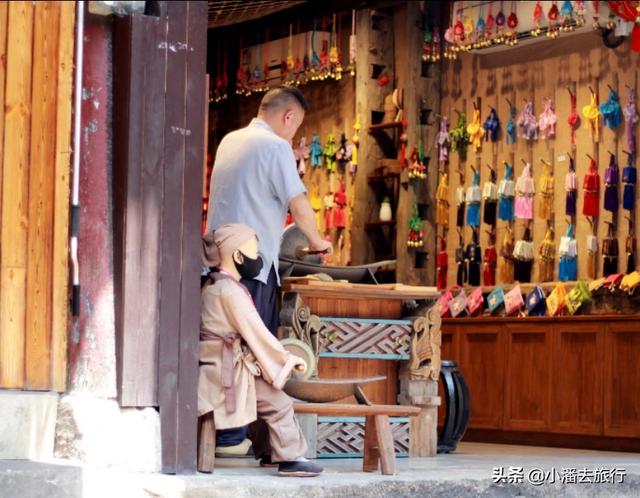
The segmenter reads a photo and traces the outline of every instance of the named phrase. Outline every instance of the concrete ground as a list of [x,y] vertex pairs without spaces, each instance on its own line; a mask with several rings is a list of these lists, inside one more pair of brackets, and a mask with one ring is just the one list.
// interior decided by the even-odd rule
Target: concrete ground
[[640,454],[471,443],[461,443],[456,453],[429,458],[398,460],[399,476],[361,473],[362,461],[353,459],[319,460],[325,469],[324,475],[316,478],[282,478],[275,475],[275,469],[260,469],[254,460],[238,459],[218,459],[215,473],[210,475],[172,476],[129,472],[123,470],[76,466],[61,462],[41,463],[18,461],[0,461],[0,498],[151,498],[194,498],[217,497],[247,498],[366,497],[518,497],[640,497]]

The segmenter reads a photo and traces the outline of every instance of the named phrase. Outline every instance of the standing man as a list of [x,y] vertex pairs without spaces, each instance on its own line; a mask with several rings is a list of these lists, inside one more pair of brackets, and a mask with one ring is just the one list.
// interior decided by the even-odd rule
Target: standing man
[[[280,85],[268,91],[261,101],[257,117],[253,119],[248,126],[230,133],[223,138],[217,150],[211,181],[207,230],[216,229],[225,224],[241,223],[249,226],[256,231],[264,264],[256,279],[241,280],[251,294],[260,316],[271,333],[275,335],[278,324],[277,301],[276,291],[279,283],[278,268],[278,256],[287,213],[290,211],[297,225],[310,241],[310,250],[332,252],[331,243],[323,239],[317,229],[315,214],[306,196],[306,189],[298,174],[291,143],[308,109],[308,104],[299,88],[286,85]],[[218,432],[216,450],[220,456],[236,456],[247,453],[249,446],[246,427]]]

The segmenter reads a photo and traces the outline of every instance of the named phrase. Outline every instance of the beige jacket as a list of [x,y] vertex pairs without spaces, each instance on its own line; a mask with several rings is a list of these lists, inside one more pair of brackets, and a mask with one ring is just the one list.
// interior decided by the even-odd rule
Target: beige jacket
[[202,292],[201,331],[199,351],[200,367],[198,389],[198,416],[214,411],[216,429],[222,429],[245,426],[257,419],[254,377],[261,375],[265,381],[281,390],[293,368],[302,360],[285,350],[263,323],[246,289],[231,277],[215,273],[215,283],[204,288]]

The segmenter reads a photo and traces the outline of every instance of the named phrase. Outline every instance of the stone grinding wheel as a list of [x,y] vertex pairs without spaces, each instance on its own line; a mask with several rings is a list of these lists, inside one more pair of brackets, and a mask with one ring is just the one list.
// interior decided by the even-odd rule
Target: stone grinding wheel
[[288,338],[280,340],[280,341],[284,348],[292,354],[304,360],[307,365],[307,369],[303,375],[294,370],[292,373],[292,378],[303,381],[311,378],[315,374],[317,366],[316,358],[310,346],[301,340],[293,338]]
[[282,239],[280,249],[280,256],[283,257],[309,263],[320,264],[322,263],[322,255],[313,254],[300,257],[298,251],[309,246],[309,240],[299,228],[294,223],[285,228]]

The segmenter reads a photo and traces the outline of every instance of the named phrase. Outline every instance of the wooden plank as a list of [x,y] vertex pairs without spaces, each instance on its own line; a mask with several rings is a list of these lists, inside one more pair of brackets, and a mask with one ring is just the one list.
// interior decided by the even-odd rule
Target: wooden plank
[[368,472],[377,472],[379,465],[380,456],[377,438],[377,434],[374,416],[367,416],[365,423],[365,430],[363,454],[363,471]]
[[[5,112],[5,94],[6,72],[6,62],[0,64],[0,222],[2,219],[2,197],[3,159]],[[0,61],[6,61],[7,37],[8,29],[7,19],[8,13],[8,2],[0,2]]]
[[75,2],[61,2],[60,27],[58,54],[56,140],[55,159],[53,241],[52,317],[51,330],[52,337],[51,376],[51,388],[62,393],[66,388],[68,305],[68,272],[69,208],[70,190],[72,101],[75,13]]
[[324,416],[368,416],[381,415],[399,417],[417,416],[421,411],[420,407],[405,405],[365,405],[347,404],[325,403],[294,403],[294,409],[295,413],[312,413]]
[[[175,473],[177,462],[177,440],[179,431],[177,415],[178,393],[178,365],[175,360],[179,357],[180,333],[180,287],[181,271],[179,262],[182,258],[181,242],[182,238],[182,200],[185,135],[178,133],[171,133],[171,126],[184,129],[186,125],[184,112],[185,86],[185,78],[170,76],[184,73],[186,65],[186,54],[184,50],[168,52],[166,48],[157,52],[159,56],[166,57],[167,61],[165,111],[165,122],[163,207],[162,218],[161,265],[163,269],[163,277],[160,283],[161,302],[159,328],[158,378],[158,398],[160,409],[162,448],[162,470],[166,473]],[[183,42],[186,38],[186,11],[178,2],[166,2],[167,14],[169,18],[167,45]]]
[[383,475],[393,475],[397,474],[393,437],[387,415],[376,415],[374,417],[380,456],[381,471]]
[[215,462],[215,453],[216,433],[214,416],[214,412],[210,412],[199,418],[198,423],[199,430],[198,441],[197,470],[204,473],[213,473]]
[[55,135],[52,131],[56,124],[58,47],[60,4],[56,2],[39,2],[35,4],[32,89],[32,107],[30,165],[29,174],[27,308],[25,355],[25,387],[34,390],[43,390],[51,388],[52,267],[53,245],[53,223],[55,170],[51,167],[55,154]]
[[203,2],[187,2],[187,25],[186,110],[186,124],[191,133],[185,133],[186,137],[185,143],[182,256],[179,375],[178,380],[178,426],[180,433],[177,449],[177,470],[181,472],[194,470],[196,461],[196,439],[198,359],[200,308],[199,276],[201,268],[201,227],[200,223],[201,211],[201,170],[203,159],[202,137],[204,132],[204,86],[206,70],[207,20],[207,4]]
[[33,19],[34,5],[29,2],[10,2],[8,9],[8,31],[6,69],[5,110],[5,128],[3,158],[3,185],[11,185],[11,189],[5,189],[2,201],[2,218],[1,227],[2,253],[0,259],[0,386],[17,388],[23,386],[26,302],[27,233],[29,138],[31,106],[31,82]]

